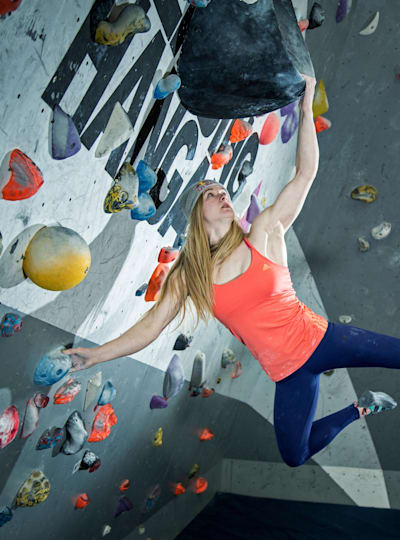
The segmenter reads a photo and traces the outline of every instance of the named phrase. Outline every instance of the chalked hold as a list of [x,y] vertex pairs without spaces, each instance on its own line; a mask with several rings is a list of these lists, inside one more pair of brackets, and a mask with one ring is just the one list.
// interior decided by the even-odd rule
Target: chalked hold
[[297,23],[296,17],[290,0],[259,0],[254,4],[250,5],[240,0],[219,0],[210,3],[206,9],[196,9],[191,19],[178,64],[178,70],[182,83],[178,92],[182,103],[191,113],[200,116],[214,118],[240,118],[263,114],[281,108],[302,96],[305,89],[305,83],[300,73],[315,76],[310,56]]

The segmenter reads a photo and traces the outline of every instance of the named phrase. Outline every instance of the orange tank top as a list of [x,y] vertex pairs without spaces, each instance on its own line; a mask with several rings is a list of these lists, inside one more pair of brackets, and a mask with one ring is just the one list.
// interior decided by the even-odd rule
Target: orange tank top
[[268,375],[273,381],[278,382],[291,374],[305,364],[322,339],[328,327],[328,321],[323,317],[313,312],[296,297],[288,267],[275,263],[257,251],[245,237],[245,242],[251,250],[252,259],[249,268],[241,275],[222,285],[214,284],[214,299],[213,312],[216,318],[229,329],[234,336],[246,345]]

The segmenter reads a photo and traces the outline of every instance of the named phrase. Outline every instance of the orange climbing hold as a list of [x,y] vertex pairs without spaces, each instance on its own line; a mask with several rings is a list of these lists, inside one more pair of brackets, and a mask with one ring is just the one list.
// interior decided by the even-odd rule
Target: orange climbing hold
[[222,145],[217,152],[211,155],[211,161],[212,169],[216,170],[222,167],[230,161],[233,155],[233,151],[232,146],[228,144],[227,146]]
[[1,194],[3,199],[8,200],[21,200],[29,198],[37,192],[44,182],[41,171],[30,158],[19,149],[14,149],[11,153],[9,159],[9,165],[8,169],[10,173],[9,177],[4,183],[0,178],[0,184],[2,188]]
[[116,424],[118,420],[112,406],[109,402],[108,404],[101,406],[98,411],[93,422],[92,431],[89,438],[88,437],[88,442],[98,442],[105,439],[109,436],[111,431],[111,427]]
[[174,494],[176,496],[177,496],[185,493],[186,489],[181,483],[177,483],[176,485],[175,483]]
[[81,509],[87,507],[90,502],[90,500],[87,494],[85,493],[81,493],[77,498],[75,504],[75,508],[77,509]]
[[247,138],[251,134],[253,130],[252,125],[248,122],[241,119],[236,119],[232,127],[230,138],[230,143],[235,143],[243,140]]
[[211,389],[206,387],[205,386],[202,390],[202,396],[203,398],[207,398],[212,394],[213,394],[215,390],[212,387]]
[[145,298],[144,298],[146,302],[153,301],[157,301],[163,283],[169,271],[168,265],[164,263],[159,263],[153,273],[151,277],[146,291]]
[[298,21],[298,25],[300,29],[301,32],[305,31],[308,28],[309,24],[309,20],[307,19],[303,19]]
[[201,477],[200,477],[196,479],[194,486],[194,490],[196,494],[198,494],[202,493],[206,490],[208,486],[208,482],[205,478]]
[[330,120],[327,119],[322,116],[318,116],[315,120],[314,122],[317,134],[318,133],[319,133],[330,128],[332,124]]
[[20,5],[22,0],[0,0],[0,15],[4,15],[11,12],[16,10],[19,6]]
[[128,490],[130,486],[130,482],[129,479],[127,479],[123,481],[120,486],[120,491],[123,492]]
[[279,131],[280,127],[280,122],[278,116],[272,111],[267,117],[264,123],[259,139],[259,143],[262,145],[266,145],[271,143],[276,137]]
[[202,432],[201,431],[200,440],[202,440],[203,441],[212,439],[214,436],[214,434],[208,429],[210,428],[204,428]]
[[169,263],[175,261],[175,260],[179,254],[179,250],[175,248],[169,247],[162,247],[160,251],[158,258],[158,262],[161,263]]

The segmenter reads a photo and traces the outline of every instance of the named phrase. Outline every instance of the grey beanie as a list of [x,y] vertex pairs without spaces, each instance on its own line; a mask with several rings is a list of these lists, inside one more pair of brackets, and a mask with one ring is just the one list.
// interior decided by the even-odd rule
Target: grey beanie
[[212,180],[203,180],[194,184],[185,190],[179,199],[179,203],[182,210],[186,218],[189,219],[191,212],[195,205],[199,197],[204,191],[206,189],[214,185],[224,187],[219,183]]

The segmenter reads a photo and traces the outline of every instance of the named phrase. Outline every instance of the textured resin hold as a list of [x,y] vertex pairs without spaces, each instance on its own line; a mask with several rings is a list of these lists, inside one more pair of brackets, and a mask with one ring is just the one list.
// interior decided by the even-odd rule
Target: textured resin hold
[[248,122],[244,120],[240,119],[236,119],[233,125],[231,130],[230,139],[229,139],[231,143],[235,143],[243,140],[250,136],[253,130],[252,125]]
[[308,29],[313,29],[318,27],[322,25],[325,19],[325,12],[322,7],[318,2],[314,2],[311,9],[308,19],[309,20],[309,24]]
[[163,442],[163,431],[161,427],[157,430],[157,431],[153,439],[153,446],[156,447],[161,446]]
[[27,507],[36,505],[46,500],[50,492],[50,482],[42,471],[33,471],[29,477],[19,489],[16,498],[16,506]]
[[8,313],[4,315],[4,316],[0,324],[0,331],[2,337],[12,337],[16,333],[21,331],[22,327],[22,319],[19,315],[12,313]]
[[154,91],[154,98],[159,100],[163,99],[180,88],[181,84],[181,80],[179,76],[175,74],[171,74],[161,79],[157,84]]
[[281,137],[282,143],[286,144],[292,137],[296,131],[298,126],[298,113],[294,110],[288,115],[287,115],[281,129]]
[[362,201],[366,203],[371,203],[375,201],[377,197],[378,193],[375,187],[371,185],[361,185],[352,190],[351,194],[351,198],[353,199]]
[[69,378],[63,385],[58,388],[54,396],[53,401],[54,404],[63,404],[71,402],[80,391],[81,389],[81,385],[79,381],[73,378]]
[[94,419],[92,429],[88,442],[98,442],[105,439],[110,435],[111,431],[111,427],[115,425],[118,420],[116,415],[111,404],[108,404],[101,406]]
[[17,408],[13,405],[4,410],[0,417],[0,449],[4,448],[14,440],[17,434],[19,427],[19,416]]
[[66,432],[66,440],[61,448],[61,452],[67,455],[71,455],[75,454],[80,451],[83,447],[87,438],[87,433],[83,419],[78,411],[74,411],[69,417],[67,421],[65,426]]
[[352,0],[338,0],[338,4],[336,12],[336,22],[338,23],[342,22],[349,13],[351,9],[352,5]]
[[11,520],[13,516],[13,513],[10,507],[6,506],[2,506],[1,508],[0,506],[0,527],[4,526],[3,525]]
[[120,10],[116,5],[114,10],[115,16],[112,12],[109,21],[101,21],[96,30],[95,36],[95,40],[98,44],[115,46],[123,42],[127,36],[131,34],[142,33],[149,31],[151,27],[151,23],[142,7],[130,4]]
[[153,395],[150,402],[150,409],[163,409],[167,407],[168,405],[167,400],[164,398],[160,396],[156,395]]
[[100,158],[105,156],[124,143],[130,138],[134,131],[132,124],[127,114],[119,102],[116,102],[114,108],[102,135],[95,152],[95,157]]
[[221,366],[222,368],[226,368],[227,366],[235,363],[237,359],[236,358],[235,354],[233,352],[230,348],[225,348],[222,354],[221,361]]
[[163,388],[163,392],[164,398],[168,399],[176,395],[182,388],[184,384],[184,371],[182,363],[178,355],[174,354],[169,364],[164,377]]
[[62,351],[66,348],[62,345],[57,347],[47,354],[42,357],[36,367],[33,378],[33,383],[44,386],[50,386],[65,376],[69,371],[71,369],[72,363],[70,356],[63,354]]
[[97,404],[101,406],[111,402],[115,397],[117,392],[111,381],[106,381],[104,385]]
[[32,197],[40,188],[44,182],[41,171],[31,159],[19,149],[14,149],[11,153],[9,159],[8,174],[10,175],[6,178],[0,178],[1,197],[6,200],[14,200],[12,201],[23,200]]
[[375,227],[371,230],[371,234],[375,240],[380,240],[386,237],[390,234],[391,230],[391,224],[388,222],[383,222]]
[[52,129],[52,158],[58,160],[62,160],[72,156],[79,152],[81,148],[81,144],[78,131],[71,117],[66,113],[56,104],[53,112]]
[[139,180],[136,172],[130,163],[125,163],[121,168],[105,198],[104,203],[104,213],[117,213],[125,209],[129,209],[131,210],[139,205],[138,195],[139,189]]
[[280,122],[278,117],[276,113],[271,112],[267,117],[262,128],[259,139],[259,143],[262,145],[267,145],[271,143],[276,137],[279,131],[280,127]]
[[221,146],[218,151],[211,155],[211,163],[212,169],[216,170],[222,167],[230,161],[233,155],[233,150],[231,145],[227,144],[226,146],[222,145]]
[[118,517],[121,513],[126,512],[132,510],[133,506],[133,504],[128,497],[124,496],[122,496],[119,500],[119,502],[116,510],[114,514],[114,517]]
[[328,111],[329,107],[324,81],[320,80],[316,88],[312,107],[314,120],[317,117],[322,115]]
[[193,339],[193,337],[182,334],[180,334],[177,338],[174,345],[173,350],[184,350],[188,347],[189,347],[191,342]]
[[21,439],[29,438],[37,427],[39,419],[39,410],[35,403],[34,398],[30,398],[27,402],[20,436]]

